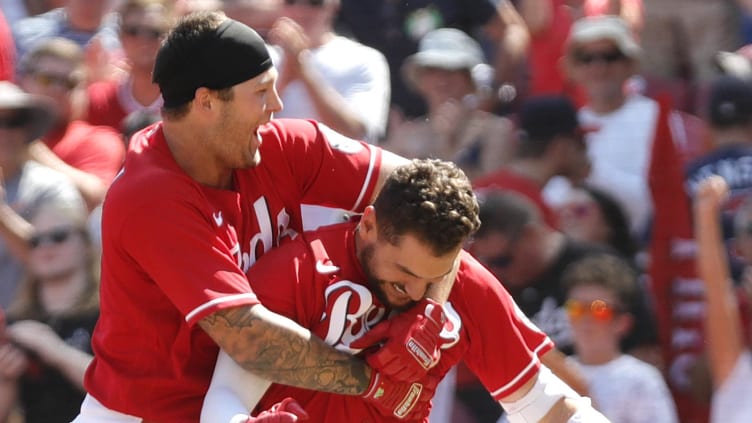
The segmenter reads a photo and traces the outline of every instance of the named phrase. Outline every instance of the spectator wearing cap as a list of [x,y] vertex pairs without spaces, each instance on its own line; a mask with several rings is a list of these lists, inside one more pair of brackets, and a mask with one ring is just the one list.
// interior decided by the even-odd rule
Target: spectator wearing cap
[[0,85],[0,169],[2,169],[2,182],[0,186],[0,307],[7,308],[13,298],[24,271],[23,263],[27,260],[30,250],[28,243],[33,229],[28,219],[46,204],[84,208],[83,200],[75,187],[65,176],[30,159],[28,155],[29,144],[50,129],[54,120],[54,105],[46,98],[28,94],[10,82],[2,81]]
[[429,32],[421,39],[418,52],[407,58],[402,68],[404,77],[426,102],[428,109],[427,115],[401,123],[392,128],[385,148],[411,158],[433,157],[453,161],[459,165],[471,179],[487,174],[497,169],[509,160],[514,150],[513,125],[510,120],[484,111],[479,108],[493,71],[487,64],[479,44],[467,34],[457,29],[443,28]]
[[[567,70],[572,79],[583,88],[586,94],[586,104],[579,109],[578,118],[582,124],[589,127],[599,127],[598,131],[587,134],[588,153],[593,164],[587,183],[612,195],[624,209],[628,217],[632,234],[638,239],[644,239],[653,209],[647,178],[659,110],[658,102],[639,93],[625,89],[625,83],[638,73],[641,54],[641,48],[625,21],[617,16],[599,16],[579,19],[574,23],[567,40],[567,51],[564,61]],[[670,118],[673,139],[684,156],[697,156],[704,141],[704,126],[698,117],[672,111]],[[561,204],[571,186],[564,178],[555,178],[544,191],[544,196],[555,205]]]
[[[724,238],[729,242],[734,238],[733,217],[737,208],[748,198],[752,196],[752,82],[728,75],[717,78],[711,85],[707,112],[713,146],[711,151],[689,164],[687,168],[685,186],[688,194],[693,200],[697,195],[698,187],[702,181],[711,175],[720,175],[728,183],[728,201],[724,202],[722,209],[724,220]],[[739,269],[738,260],[732,260],[732,269],[736,275]]]
[[576,108],[567,97],[550,95],[530,97],[521,107],[517,149],[514,158],[501,169],[486,176],[473,181],[474,188],[479,191],[494,190],[507,190],[519,193],[526,197],[535,205],[546,224],[555,229],[559,227],[556,214],[543,198],[542,190],[553,177],[560,176],[576,181],[584,179],[589,172],[590,164],[584,139],[585,134],[594,128],[583,128],[578,121]]

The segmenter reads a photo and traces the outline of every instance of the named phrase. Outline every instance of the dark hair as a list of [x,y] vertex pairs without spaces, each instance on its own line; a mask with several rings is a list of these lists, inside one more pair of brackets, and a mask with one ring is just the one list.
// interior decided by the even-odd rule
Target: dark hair
[[481,191],[480,195],[481,199],[480,204],[479,217],[482,223],[480,228],[476,234],[476,238],[483,237],[492,233],[502,233],[507,239],[512,239],[516,238],[527,224],[540,220],[535,208],[528,200],[519,194],[513,192],[491,189]]
[[590,285],[596,285],[612,291],[616,294],[619,304],[624,311],[628,311],[631,307],[638,295],[638,276],[634,268],[625,260],[613,254],[599,253],[586,256],[570,264],[565,268],[562,278],[562,284],[568,294],[575,286]]
[[612,247],[626,258],[633,259],[638,250],[638,245],[631,233],[628,219],[621,205],[610,195],[604,191],[589,185],[578,186],[589,195],[597,205],[605,221],[609,228],[608,241],[608,245]]
[[407,233],[413,234],[431,246],[437,256],[448,253],[462,243],[477,230],[480,225],[478,214],[479,207],[470,182],[464,172],[453,163],[434,159],[414,159],[409,164],[398,167],[389,176],[374,203],[379,236],[396,246],[401,236]]

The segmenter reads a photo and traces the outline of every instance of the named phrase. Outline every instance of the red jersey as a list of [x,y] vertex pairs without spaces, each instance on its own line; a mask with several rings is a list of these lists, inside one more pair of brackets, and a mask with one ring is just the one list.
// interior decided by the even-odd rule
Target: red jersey
[[275,120],[261,128],[261,163],[253,168],[234,171],[235,190],[216,189],[201,185],[187,175],[175,161],[164,138],[161,122],[146,128],[133,136],[123,170],[113,183],[104,201],[102,223],[101,316],[92,340],[95,356],[85,375],[85,387],[90,394],[110,409],[158,422],[197,422],[219,348],[196,323],[203,318],[221,309],[258,302],[244,275],[260,256],[279,244],[281,239],[295,236],[302,231],[300,204],[304,202],[361,211],[372,197],[381,162],[381,150],[365,143],[349,139],[311,121],[299,120]]
[[96,175],[106,186],[110,184],[122,165],[125,154],[125,144],[117,131],[105,126],[94,126],[85,121],[73,120],[64,129],[51,132],[43,138],[44,143],[62,160],[69,165],[84,172]]
[[548,205],[543,197],[541,187],[533,180],[525,176],[508,169],[502,169],[473,181],[473,186],[476,191],[481,191],[485,189],[491,190],[495,189],[500,190],[516,192],[522,195],[532,202],[538,209],[546,224],[553,229],[559,229],[558,217],[552,208]]
[[[248,272],[248,278],[259,299],[266,307],[299,323],[337,349],[353,353],[358,353],[349,347],[350,343],[387,317],[389,312],[370,291],[355,252],[355,222],[349,222],[309,232],[271,252]],[[440,361],[429,373],[442,377],[462,359],[478,377],[494,398],[498,400],[516,391],[536,374],[540,365],[537,357],[554,347],[550,339],[528,321],[499,281],[494,276],[467,253],[463,252],[459,272],[445,307],[449,322],[442,333],[444,343]],[[273,384],[259,404],[259,409],[265,409],[288,396],[295,398],[306,410],[313,421],[342,422],[405,422],[396,418],[386,418],[360,397],[326,393]]]
[[87,88],[88,108],[86,120],[93,125],[102,125],[111,127],[120,132],[122,129],[121,125],[123,120],[128,114],[118,96],[120,81],[108,80],[93,83]]

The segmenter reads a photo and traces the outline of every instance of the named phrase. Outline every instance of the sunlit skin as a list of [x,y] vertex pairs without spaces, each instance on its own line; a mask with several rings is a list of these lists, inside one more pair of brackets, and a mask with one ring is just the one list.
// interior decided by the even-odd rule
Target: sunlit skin
[[[632,323],[632,317],[628,314],[616,312],[612,320],[608,321],[598,320],[586,313],[578,319],[569,319],[573,333],[573,339],[577,355],[584,364],[603,364],[617,357],[620,353],[620,341],[630,328]],[[590,284],[574,286],[567,297],[588,304],[595,300],[603,300],[606,304],[616,307],[620,307],[615,293],[601,286]]]
[[88,255],[88,246],[80,230],[77,229],[75,222],[53,209],[48,208],[41,211],[32,221],[34,228],[34,233],[47,234],[56,230],[70,230],[69,236],[62,243],[43,242],[36,248],[32,249],[29,258],[29,270],[32,275],[43,280],[52,280],[69,277],[73,272],[86,272],[86,262]]
[[151,73],[161,41],[164,39],[164,35],[159,38],[152,38],[141,35],[129,35],[123,32],[123,28],[128,28],[149,29],[161,32],[165,34],[169,26],[169,21],[167,17],[167,12],[161,5],[153,4],[144,9],[131,11],[122,16],[120,38],[123,49],[129,64],[133,70],[136,68],[146,72]]
[[436,108],[442,104],[449,101],[454,101],[461,102],[465,96],[474,92],[475,88],[474,84],[467,70],[463,69],[459,70],[453,70],[426,67],[417,69],[417,87],[420,94],[424,97],[431,108]]
[[56,79],[72,78],[76,70],[75,64],[63,59],[49,56],[45,56],[40,58],[33,65],[33,72],[27,75],[22,75],[19,82],[22,88],[28,93],[46,96],[54,100],[58,114],[58,124],[67,124],[72,114],[71,93],[70,89],[57,83],[52,83],[48,85],[41,83],[35,77],[36,72],[52,76]]
[[603,243],[607,243],[610,232],[608,225],[603,216],[597,204],[584,189],[574,189],[569,194],[559,210],[559,219],[561,230],[574,239],[588,242]]
[[379,240],[375,223],[375,213],[370,206],[364,214],[359,227],[357,238],[357,253],[370,287],[382,303],[395,310],[405,310],[424,297],[429,286],[442,281],[450,274],[457,263],[460,246],[450,253],[437,257],[430,248],[415,236],[410,234],[403,235],[397,245],[392,245],[384,240]]
[[[623,84],[637,71],[637,64],[631,60],[622,60],[611,63],[606,63],[602,61],[595,61],[587,64],[574,62],[571,52],[567,59],[569,72],[573,79],[584,88],[587,93],[589,105],[598,113],[606,113],[614,110],[621,106],[625,99]],[[604,53],[611,52],[617,49],[616,45],[610,40],[598,40],[593,42],[581,43],[571,49],[590,54]]]

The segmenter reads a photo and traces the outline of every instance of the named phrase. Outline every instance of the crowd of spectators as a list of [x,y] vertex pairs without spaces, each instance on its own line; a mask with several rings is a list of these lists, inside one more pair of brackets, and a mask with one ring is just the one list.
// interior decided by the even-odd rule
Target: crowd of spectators
[[[720,423],[733,385],[752,393],[749,372],[752,176],[752,1],[746,0],[41,0],[0,0],[0,310],[7,320],[0,330],[0,422],[69,422],[83,396],[82,373],[91,358],[89,339],[97,316],[99,209],[124,160],[130,136],[158,120],[163,98],[151,75],[158,47],[177,18],[194,10],[220,10],[260,32],[280,73],[277,88],[284,105],[283,117],[314,119],[347,136],[378,145],[409,158],[435,157],[456,162],[472,180],[481,201],[482,228],[466,248],[498,276],[524,313],[554,341],[563,360],[541,357],[561,378],[594,397],[596,407],[615,422]],[[504,419],[499,405],[476,394],[481,386],[460,364],[439,391],[432,422],[486,423]],[[742,409],[734,421],[752,421]],[[708,260],[722,255],[723,264]]]

